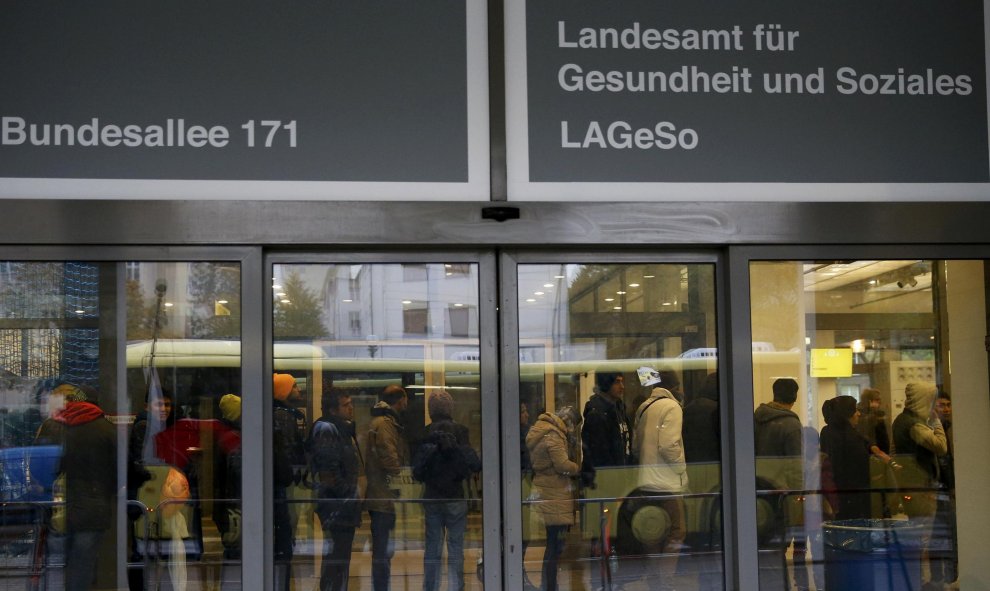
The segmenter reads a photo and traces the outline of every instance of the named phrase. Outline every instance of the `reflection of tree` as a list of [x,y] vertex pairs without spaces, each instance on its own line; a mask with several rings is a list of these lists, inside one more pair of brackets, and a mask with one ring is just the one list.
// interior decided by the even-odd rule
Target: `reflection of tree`
[[125,285],[126,291],[126,339],[131,340],[146,340],[152,338],[154,315],[154,304],[147,301],[142,294],[140,282],[136,280],[127,280]]
[[[322,308],[315,292],[306,287],[302,279],[298,273],[292,272],[285,278],[282,290],[285,295],[274,299],[274,337],[278,340],[310,340],[327,336],[329,332],[323,323],[321,317]],[[282,302],[287,299],[287,303]]]
[[239,264],[227,263],[200,262],[192,263],[189,284],[189,292],[193,309],[190,321],[190,333],[193,338],[236,339],[240,337],[240,319],[241,315],[240,292],[241,285]]
[[65,306],[64,281],[65,275],[63,263],[29,262],[31,263],[6,263],[4,274],[0,281],[0,314],[4,318],[45,318],[56,319],[66,317]]
[[589,291],[595,289],[616,275],[617,271],[617,267],[613,265],[591,265],[583,265],[569,287],[572,300]]
[[[66,373],[67,355],[65,324],[68,319],[77,317],[76,310],[83,308],[90,314],[94,313],[96,301],[93,288],[85,292],[76,288],[70,310],[65,263],[43,262],[4,262],[0,279],[0,316],[8,321],[6,329],[0,332],[0,366],[18,376],[50,377]],[[44,329],[35,324],[44,319],[46,325]],[[19,326],[18,319],[25,319],[29,322]],[[77,337],[83,333],[76,331]]]

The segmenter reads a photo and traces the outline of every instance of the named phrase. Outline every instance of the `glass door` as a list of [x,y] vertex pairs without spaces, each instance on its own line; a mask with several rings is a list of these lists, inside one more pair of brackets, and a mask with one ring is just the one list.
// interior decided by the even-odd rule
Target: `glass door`
[[522,255],[503,257],[503,385],[507,549],[506,577],[513,589],[644,588],[715,589],[723,587],[722,493],[719,356],[715,257],[694,256],[661,260],[563,256],[554,261]]
[[185,260],[160,261],[143,249],[106,250],[74,251],[72,259],[31,260],[15,258],[0,261],[0,499],[0,572],[19,587],[62,589],[130,588],[241,588],[242,526],[240,401],[243,396],[249,406],[253,393],[242,388],[241,351],[242,322],[241,273],[245,251],[197,253]]
[[787,590],[792,582],[799,588],[941,589],[980,586],[982,553],[972,551],[985,540],[987,519],[981,503],[987,488],[987,472],[980,450],[987,450],[988,390],[986,336],[987,323],[985,261],[977,260],[908,258],[885,259],[864,258],[841,260],[754,260],[749,263],[755,444],[760,588]]
[[[271,256],[271,378],[273,588],[370,589],[464,589],[499,588],[497,391],[494,376],[494,328],[493,257],[437,255],[392,256],[350,254],[346,256]],[[484,569],[487,555],[497,568]]]

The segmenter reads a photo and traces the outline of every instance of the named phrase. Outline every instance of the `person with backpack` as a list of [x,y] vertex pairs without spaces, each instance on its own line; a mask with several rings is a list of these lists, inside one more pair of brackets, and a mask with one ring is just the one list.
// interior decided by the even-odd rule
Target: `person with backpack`
[[[637,488],[631,493],[630,497],[644,497],[649,500],[644,503],[635,498],[628,502],[632,515],[645,506],[660,507],[670,519],[670,529],[667,536],[639,540],[649,552],[662,552],[676,556],[682,549],[686,535],[685,506],[682,494],[687,493],[689,484],[686,466],[685,448],[682,437],[683,411],[680,403],[671,391],[661,386],[662,378],[661,372],[649,367],[642,367],[637,370],[643,388],[652,388],[649,396],[637,409],[634,422],[634,447],[641,463],[637,475]],[[664,574],[676,571],[676,558],[666,565],[670,570]],[[619,535],[624,545],[629,543],[628,536]]]
[[465,480],[481,471],[481,460],[469,443],[467,427],[454,421],[452,415],[454,400],[447,391],[439,391],[430,395],[427,406],[431,422],[413,460],[413,478],[424,483],[425,540],[424,563],[424,591],[436,591],[439,587],[443,542],[446,537],[448,590],[459,591],[464,589],[463,563],[464,559],[463,545],[467,519],[468,507],[465,491]]
[[315,511],[323,529],[326,547],[320,577],[320,591],[347,591],[352,547],[356,527],[360,525],[363,495],[364,464],[355,435],[354,404],[350,396],[337,390],[332,390],[323,399],[323,416],[314,422],[305,446],[310,458],[310,467],[317,480],[317,501]]

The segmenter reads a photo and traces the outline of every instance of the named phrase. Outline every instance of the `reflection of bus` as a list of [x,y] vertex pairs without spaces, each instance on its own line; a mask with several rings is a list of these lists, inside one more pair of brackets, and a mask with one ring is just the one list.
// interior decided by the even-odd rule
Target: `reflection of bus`
[[[276,372],[293,374],[305,398],[299,406],[310,421],[320,417],[322,393],[331,386],[349,393],[356,400],[358,424],[362,423],[384,387],[391,384],[402,385],[410,395],[412,406],[431,388],[447,388],[458,401],[464,416],[455,417],[471,428],[472,413],[480,413],[480,391],[479,360],[463,359],[464,355],[458,350],[452,353],[454,359],[443,359],[443,346],[433,342],[403,341],[376,341],[375,357],[331,356],[327,350],[363,351],[369,355],[369,348],[349,342],[301,343],[278,342],[274,344],[273,368]],[[154,363],[164,387],[175,394],[178,405],[198,405],[203,397],[213,402],[226,393],[240,393],[240,341],[162,339],[157,342]],[[151,341],[131,343],[127,348],[128,382],[132,403],[143,404],[145,389],[144,369],[150,364]],[[480,417],[475,417],[478,435],[480,443]],[[383,357],[382,353],[399,353],[399,357]],[[460,348],[462,343],[453,343],[452,349]]]
[[[331,385],[350,394],[355,401],[358,425],[366,424],[379,393],[387,384],[401,384],[410,395],[409,436],[413,445],[429,419],[425,409],[425,396],[431,389],[446,388],[458,402],[455,419],[468,426],[475,448],[481,449],[480,363],[476,342],[473,349],[464,341],[377,340],[373,350],[362,341],[275,342],[273,370],[294,375],[305,399],[298,405],[310,421],[320,417],[322,393]],[[673,370],[680,375],[685,392],[693,392],[718,365],[716,357],[691,355],[686,357],[544,362],[519,362],[520,400],[528,405],[532,420],[542,411],[551,411],[565,403],[581,408],[593,392],[594,371],[615,371],[634,375],[637,367],[645,365]],[[241,394],[241,349],[239,340],[160,339],[157,343],[154,362],[164,388],[174,394],[177,406],[191,416],[210,418],[220,397],[227,393]],[[150,361],[151,341],[131,342],[127,348],[128,387],[132,408],[142,409],[146,390],[144,371]],[[759,382],[764,375],[793,375],[801,360],[801,352],[754,351],[754,374]]]
[[[433,388],[447,388],[459,403],[456,420],[468,426],[474,448],[481,450],[480,362],[477,347],[472,351],[461,342],[447,349],[442,342],[396,341],[375,341],[376,349],[370,352],[364,342],[275,343],[273,365],[276,372],[292,373],[305,395],[300,406],[310,421],[321,416],[320,396],[330,385],[350,393],[355,402],[359,430],[370,421],[370,411],[383,387],[390,384],[401,384],[411,396],[405,435],[413,449],[429,420],[425,406],[425,395]],[[542,412],[567,404],[582,408],[593,392],[594,372],[613,371],[633,375],[641,365],[673,370],[680,376],[685,392],[693,392],[719,364],[714,350],[672,358],[650,358],[607,360],[592,359],[556,362],[519,361],[520,400],[528,404],[532,421]],[[240,392],[240,343],[236,341],[186,340],[159,340],[155,362],[165,386],[177,392],[181,406],[188,395],[204,397],[211,404],[225,392]],[[701,495],[689,500],[689,535],[718,542],[711,528],[719,526],[720,498],[709,496],[720,492],[720,472],[718,464],[690,465],[692,492]],[[601,499],[626,497],[635,487],[636,467],[599,471],[596,489],[585,493]],[[795,351],[779,352],[754,347],[754,375],[790,375],[801,362],[803,353]],[[139,391],[131,394],[143,398],[141,369],[149,363],[150,341],[128,345],[127,366]],[[594,538],[602,525],[597,517],[605,507],[615,516],[619,503],[591,501],[585,507],[582,529],[587,537]],[[405,497],[418,499],[417,483],[409,481]],[[542,528],[526,528],[533,538],[540,538]],[[607,524],[614,537],[618,525],[612,520]],[[524,510],[524,520],[530,519],[529,510]],[[342,353],[350,356],[334,356],[329,352]]]

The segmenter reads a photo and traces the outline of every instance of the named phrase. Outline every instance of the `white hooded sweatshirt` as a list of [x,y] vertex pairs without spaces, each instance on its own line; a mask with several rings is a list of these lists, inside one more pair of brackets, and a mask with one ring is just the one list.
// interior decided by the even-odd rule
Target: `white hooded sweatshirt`
[[686,473],[686,463],[682,437],[683,412],[680,404],[669,390],[657,387],[652,390],[650,397],[640,405],[635,415],[634,447],[637,451],[640,465],[638,477],[638,486],[646,491],[679,493],[688,491],[688,477]]

